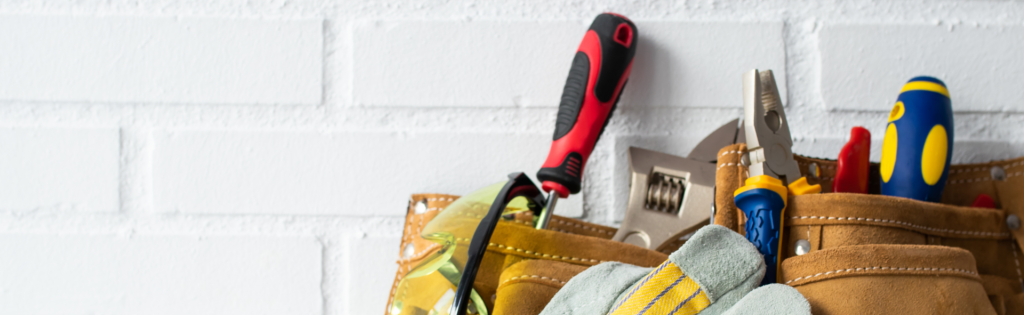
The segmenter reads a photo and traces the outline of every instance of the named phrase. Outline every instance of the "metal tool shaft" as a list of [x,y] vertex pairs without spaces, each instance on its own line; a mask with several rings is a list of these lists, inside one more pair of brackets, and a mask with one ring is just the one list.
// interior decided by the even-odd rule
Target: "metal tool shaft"
[[545,229],[547,226],[553,213],[555,207],[559,198],[557,192],[551,191],[546,201],[546,205],[541,212],[535,223],[535,229]]

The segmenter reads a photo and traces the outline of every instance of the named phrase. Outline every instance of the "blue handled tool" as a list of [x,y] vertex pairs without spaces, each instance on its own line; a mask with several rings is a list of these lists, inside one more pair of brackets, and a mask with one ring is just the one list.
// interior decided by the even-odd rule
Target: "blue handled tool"
[[745,225],[746,238],[751,241],[764,257],[766,265],[766,273],[760,284],[776,283],[781,249],[780,240],[783,230],[783,217],[789,194],[798,195],[818,193],[822,188],[818,185],[809,185],[801,174],[792,152],[792,141],[785,114],[772,72],[768,70],[759,73],[756,69],[744,74],[744,129],[747,145],[749,165],[749,176],[744,185],[734,192],[735,204],[743,211],[747,218]]
[[932,77],[920,76],[912,79],[904,85],[890,114],[883,144],[880,167],[881,175],[881,194],[886,195],[903,197],[932,202],[939,202],[945,185],[950,163],[954,137],[953,118],[949,93],[943,81]]

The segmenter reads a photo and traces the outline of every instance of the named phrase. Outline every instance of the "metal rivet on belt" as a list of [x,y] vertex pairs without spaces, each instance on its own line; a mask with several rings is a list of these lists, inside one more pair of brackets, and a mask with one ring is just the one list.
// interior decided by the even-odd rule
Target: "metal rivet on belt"
[[801,239],[795,242],[794,247],[794,251],[797,256],[806,254],[810,251],[811,247],[811,243],[807,240]]
[[1012,230],[1018,230],[1020,227],[1021,222],[1020,221],[1019,217],[1013,214],[1011,214],[1007,216],[1006,221],[1008,227]]
[[750,162],[749,153],[745,154],[742,154],[741,157],[740,161],[741,165],[745,166],[749,166],[750,164]]
[[422,214],[426,212],[428,208],[427,207],[427,203],[426,199],[422,199],[415,204],[414,211],[415,214]]
[[998,181],[1002,181],[1006,179],[1006,175],[1005,171],[1002,167],[998,166],[993,166],[990,171],[992,179]]
[[403,259],[408,259],[414,255],[415,253],[415,249],[414,245],[411,243],[407,245],[404,247],[402,254]]
[[808,166],[808,176],[815,179],[819,178],[819,167],[817,163],[815,162],[811,162]]

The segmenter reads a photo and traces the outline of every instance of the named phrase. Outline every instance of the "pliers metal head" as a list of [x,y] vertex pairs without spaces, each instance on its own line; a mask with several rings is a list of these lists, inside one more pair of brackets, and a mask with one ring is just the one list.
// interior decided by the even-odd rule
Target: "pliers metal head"
[[797,163],[793,157],[792,147],[793,143],[789,127],[773,74],[771,70],[759,71],[755,69],[744,74],[743,79],[744,120],[743,125],[748,152],[750,177],[755,177],[761,175],[767,175],[780,180],[787,185],[802,177]]

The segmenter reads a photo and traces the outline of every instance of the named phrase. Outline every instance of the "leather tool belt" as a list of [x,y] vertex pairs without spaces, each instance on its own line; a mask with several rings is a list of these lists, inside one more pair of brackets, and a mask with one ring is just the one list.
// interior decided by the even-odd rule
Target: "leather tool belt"
[[[870,189],[874,194],[830,193],[837,162],[796,156],[802,172],[812,184],[821,184],[824,194],[791,196],[785,213],[782,263],[778,282],[795,287],[810,303],[815,314],[1024,314],[1021,240],[1024,236],[1019,218],[1024,215],[1024,158],[989,163],[952,166],[941,204],[879,195],[877,184]],[[659,252],[609,240],[617,229],[554,215],[546,231],[532,228],[529,213],[508,222],[500,222],[492,237],[474,285],[493,314],[538,314],[565,282],[588,267],[604,261],[618,261],[646,267],[656,266],[668,258],[666,254],[683,245],[683,241]],[[423,226],[459,196],[435,194],[412,195],[403,233],[395,281],[437,245],[419,237]],[[722,148],[718,162],[715,223],[743,234],[744,217],[733,201],[733,192],[745,182],[747,170],[740,160],[746,144],[737,144]],[[982,192],[994,198],[998,209],[976,208],[968,206]],[[414,204],[425,199],[428,210],[417,213]]]

